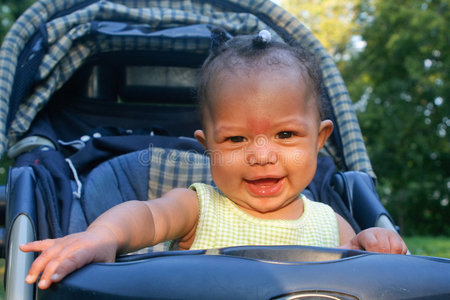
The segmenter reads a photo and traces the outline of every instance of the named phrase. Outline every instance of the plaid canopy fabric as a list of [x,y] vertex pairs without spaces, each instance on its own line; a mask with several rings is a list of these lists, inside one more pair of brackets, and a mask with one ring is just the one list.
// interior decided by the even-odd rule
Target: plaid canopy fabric
[[[16,143],[29,128],[35,116],[46,104],[54,92],[58,90],[85,61],[94,54],[119,50],[179,50],[205,53],[209,47],[209,42],[183,40],[145,39],[135,36],[112,36],[102,35],[97,25],[101,21],[116,21],[139,24],[153,31],[168,29],[182,25],[209,24],[221,26],[232,34],[251,34],[263,29],[270,30],[275,38],[279,40],[294,39],[320,58],[325,86],[331,101],[342,143],[344,149],[338,149],[329,143],[326,148],[336,158],[341,151],[344,155],[335,162],[342,170],[354,170],[366,172],[375,178],[365,147],[357,120],[345,85],[333,60],[321,44],[301,22],[271,1],[261,0],[242,1],[238,0],[207,1],[195,0],[180,0],[176,1],[162,0],[40,0],[33,5],[19,18],[5,37],[0,53],[0,156],[9,147]],[[43,32],[44,39],[39,44],[48,50],[39,61],[39,65],[33,79],[33,91],[25,96],[7,123],[14,78],[18,69],[24,66],[18,64],[18,57],[37,31]],[[30,64],[36,61],[31,54],[23,63]]]

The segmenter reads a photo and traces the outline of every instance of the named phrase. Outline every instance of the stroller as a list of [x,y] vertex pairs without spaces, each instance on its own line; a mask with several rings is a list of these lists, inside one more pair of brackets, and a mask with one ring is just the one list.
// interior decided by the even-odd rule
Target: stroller
[[444,258],[377,254],[359,251],[302,246],[248,246],[200,250],[166,251],[163,244],[119,257],[115,263],[99,263],[86,266],[46,290],[38,290],[35,285],[27,285],[23,280],[36,254],[20,252],[18,245],[34,240],[58,237],[83,230],[101,213],[112,206],[131,199],[145,200],[157,197],[175,187],[185,187],[194,182],[212,183],[208,158],[191,133],[200,126],[194,93],[197,71],[209,52],[211,26],[221,26],[231,35],[255,33],[262,29],[269,30],[274,38],[281,41],[295,40],[320,57],[325,87],[324,93],[335,129],[319,158],[317,172],[313,181],[304,192],[309,198],[329,204],[350,223],[356,231],[374,226],[397,229],[389,214],[380,203],[374,185],[375,179],[348,93],[333,60],[310,32],[296,19],[269,0],[39,0],[18,19],[5,38],[0,53],[0,152],[14,158],[4,196],[6,203],[4,255],[6,259],[5,282],[7,299],[333,299],[395,299],[450,298],[450,260]]

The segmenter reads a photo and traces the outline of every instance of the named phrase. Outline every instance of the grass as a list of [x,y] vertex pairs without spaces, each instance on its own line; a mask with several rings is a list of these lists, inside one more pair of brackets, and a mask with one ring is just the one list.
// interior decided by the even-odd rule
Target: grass
[[450,258],[450,237],[435,237],[417,236],[412,237],[405,237],[404,239],[411,253],[415,255],[432,256],[442,257],[446,258]]

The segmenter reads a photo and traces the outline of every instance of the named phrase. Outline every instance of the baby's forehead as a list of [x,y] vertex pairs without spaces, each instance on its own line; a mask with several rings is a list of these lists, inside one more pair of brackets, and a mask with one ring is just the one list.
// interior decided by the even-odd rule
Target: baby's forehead
[[[287,103],[297,105],[301,107],[305,105],[310,106],[316,106],[315,96],[309,84],[304,79],[301,73],[291,68],[270,68],[268,71],[266,66],[262,71],[261,68],[243,68],[230,70],[222,69],[221,72],[212,78],[209,89],[209,96],[206,102],[210,113],[214,113],[231,104],[239,110],[245,104],[255,105],[256,108],[261,105],[265,105],[266,101],[275,102],[279,105],[284,105],[286,100]],[[289,95],[288,99],[281,95]],[[239,101],[232,102],[231,100],[240,99]]]
[[298,82],[289,81],[293,84],[304,86],[303,91],[306,95],[307,101],[316,106],[321,119],[325,116],[321,96],[321,78],[317,60],[310,54],[303,50],[292,47],[281,46],[277,44],[264,49],[260,49],[252,52],[247,49],[228,49],[209,61],[204,69],[202,74],[200,110],[203,118],[210,112],[214,105],[211,100],[219,87],[223,84],[223,80],[229,77],[240,75],[255,78],[261,78],[266,76],[276,75],[278,80],[283,80],[283,72],[297,75]]
[[210,95],[214,97],[214,93],[219,89],[223,87],[225,81],[229,82],[230,80],[236,84],[242,84],[250,82],[254,84],[270,84],[273,82],[279,82],[291,84],[299,88],[299,92],[310,95],[315,94],[311,84],[311,79],[303,68],[297,65],[293,62],[289,63],[284,60],[279,60],[278,56],[265,56],[256,61],[244,61],[240,57],[229,61],[215,71],[211,73],[208,90]]

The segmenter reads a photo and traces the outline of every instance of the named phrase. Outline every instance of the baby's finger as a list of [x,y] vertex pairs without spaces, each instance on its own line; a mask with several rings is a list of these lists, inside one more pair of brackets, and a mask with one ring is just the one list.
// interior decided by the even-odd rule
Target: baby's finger
[[46,249],[54,245],[55,244],[55,240],[50,239],[46,239],[46,240],[35,241],[25,244],[19,246],[20,250],[24,252],[41,252]]
[[397,254],[406,254],[408,249],[407,248],[406,244],[404,242],[401,238],[401,237],[396,234],[394,234],[389,238],[390,246],[390,253]]
[[407,246],[404,240],[399,236],[400,242],[401,240],[402,249],[400,253],[401,254],[408,254],[408,250],[409,251]]
[[374,252],[385,253],[391,253],[391,245],[389,236],[388,236],[380,234],[376,236],[377,242],[377,246],[372,249],[374,250],[370,250]]
[[40,274],[42,273],[48,264],[53,258],[54,254],[58,251],[59,251],[59,247],[52,247],[44,250],[42,252],[34,261],[31,266],[27,275],[25,279],[26,283],[31,284],[35,283]]
[[342,245],[339,247],[337,247],[343,249],[360,250],[364,250],[361,246],[356,237],[355,237],[348,242],[346,244]]
[[378,242],[377,238],[372,231],[368,230],[364,230],[364,235],[357,235],[357,239],[360,245],[363,250],[368,251],[374,252],[377,251],[378,246]]
[[[45,280],[49,280],[50,283],[54,283],[59,282],[63,279],[69,274],[80,268],[86,264],[88,264],[78,260],[75,258],[71,257],[65,259],[61,261],[57,265],[55,262],[55,267],[51,266],[49,266],[49,271],[44,271],[44,272],[41,278]],[[39,286],[42,290],[41,284],[40,282]],[[52,271],[53,267],[55,269]]]
[[402,254],[410,254],[409,251],[408,247],[402,238],[403,249],[402,247]]
[[69,246],[64,249],[55,257],[48,263],[43,272],[40,280],[38,286],[41,289],[45,289],[49,287],[52,283],[61,281],[65,277],[70,273],[89,263],[93,259],[88,255],[88,252]]
[[59,265],[64,261],[63,258],[57,257],[55,257],[49,261],[46,265],[42,273],[41,277],[39,281],[38,286],[40,289],[46,289],[50,286],[53,281],[58,281],[62,279],[63,278],[59,278],[60,275],[54,276],[56,273],[55,272]]

